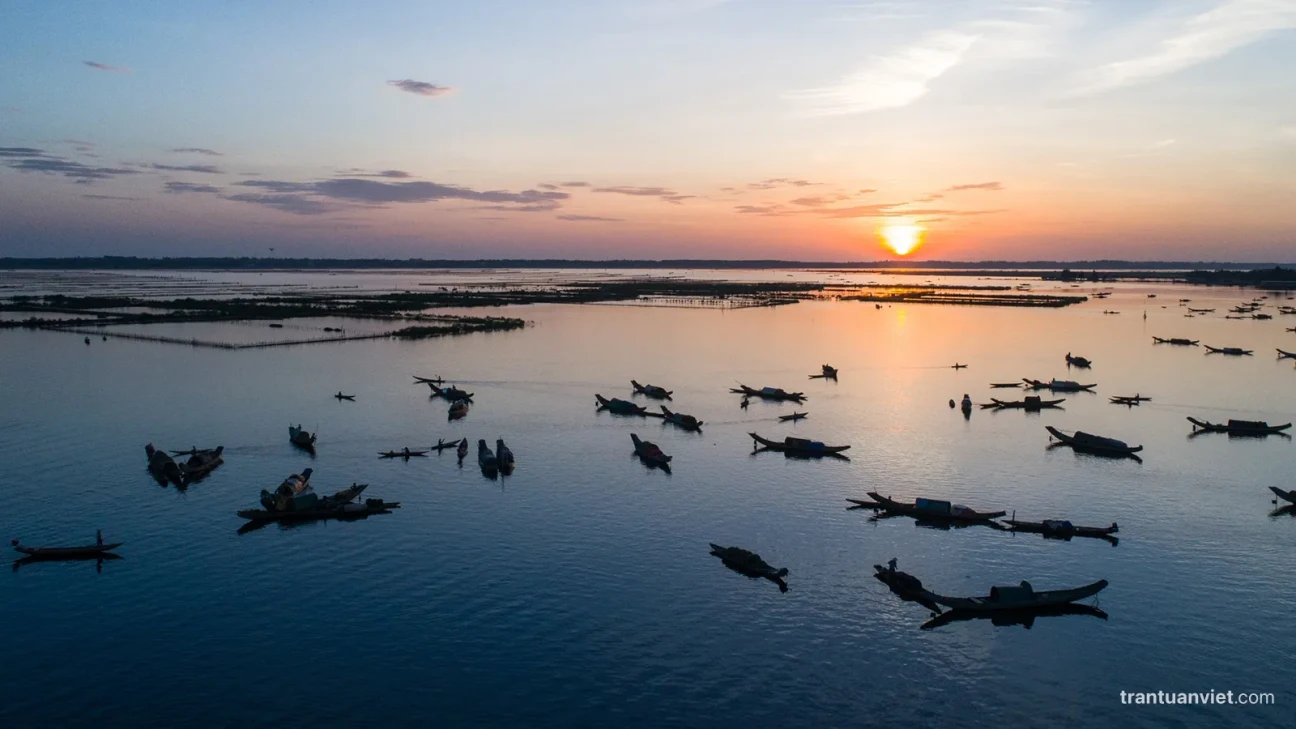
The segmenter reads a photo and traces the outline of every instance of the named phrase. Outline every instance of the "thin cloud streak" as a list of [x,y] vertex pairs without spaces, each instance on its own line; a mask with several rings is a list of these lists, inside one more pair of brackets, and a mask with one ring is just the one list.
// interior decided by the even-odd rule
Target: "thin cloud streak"
[[130,68],[124,67],[114,66],[94,61],[85,60],[81,62],[88,67],[107,72],[128,74],[132,72]]
[[993,191],[1001,191],[1005,189],[1002,183],[998,181],[980,182],[979,183],[963,184],[955,185],[945,189],[946,192],[966,191],[972,190]]
[[455,91],[454,87],[442,86],[427,82],[419,81],[411,79],[403,79],[401,80],[393,80],[387,81],[387,84],[394,87],[411,94],[428,97],[436,97],[449,94]]
[[181,148],[174,148],[167,151],[174,153],[178,153],[183,154],[188,153],[205,155],[210,156],[223,156],[222,153],[208,148],[194,147],[183,147]]

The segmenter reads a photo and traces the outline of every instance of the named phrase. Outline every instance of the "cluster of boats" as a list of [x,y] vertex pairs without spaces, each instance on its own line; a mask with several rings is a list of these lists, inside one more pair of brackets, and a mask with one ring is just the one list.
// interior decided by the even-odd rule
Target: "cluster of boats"
[[[157,449],[150,443],[145,446],[149,472],[163,485],[170,483],[182,488],[205,477],[223,463],[223,445],[212,449],[200,449],[193,447],[186,451],[166,451]],[[176,461],[173,456],[190,456],[183,461]]]

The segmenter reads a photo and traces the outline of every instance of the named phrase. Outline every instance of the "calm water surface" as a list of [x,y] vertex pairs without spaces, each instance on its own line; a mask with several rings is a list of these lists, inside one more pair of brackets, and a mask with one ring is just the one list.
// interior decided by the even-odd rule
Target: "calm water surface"
[[[27,564],[3,577],[0,726],[713,726],[1293,726],[1296,584],[1287,568],[1296,545],[1296,517],[1271,517],[1270,484],[1292,489],[1292,441],[1190,435],[1185,416],[1291,421],[1296,413],[1296,371],[1273,348],[1296,349],[1295,321],[1224,321],[1223,310],[1257,292],[1120,284],[1114,297],[1059,310],[818,303],[739,311],[551,305],[486,311],[534,321],[522,331],[419,342],[379,341],[233,352],[25,331],[0,332],[0,483],[6,491],[0,534],[32,544],[84,543],[101,527],[109,540],[126,542],[117,562]],[[1042,617],[1029,629],[976,620],[920,632],[928,612],[896,598],[871,577],[871,565],[893,558],[937,592],[965,596],[1028,578],[1038,590],[1110,580],[1098,603],[1111,617]],[[1097,526],[1119,521],[1121,542],[1048,540],[978,527],[939,531],[843,508],[870,489]],[[320,492],[368,481],[369,495],[404,503],[394,515],[235,534],[260,490],[309,465]],[[1013,395],[988,383],[1055,376],[1098,383],[1098,394],[1066,395],[1065,411],[975,411],[967,421],[947,400]],[[514,475],[494,481],[451,456],[383,462],[375,452],[462,437],[507,440],[519,461]],[[703,435],[595,411],[593,395],[630,397],[630,378],[675,390],[671,408],[706,420]],[[145,469],[144,443],[174,448],[225,445],[225,466],[185,491],[156,486]],[[1120,691],[1274,691],[1276,706],[1122,707]],[[1049,450],[1045,423],[1144,444],[1142,464]],[[850,462],[751,454],[749,431],[776,438],[792,434],[852,445]],[[708,542],[747,547],[790,571],[788,592],[729,571],[708,554]],[[809,418],[792,426],[775,420],[793,408],[755,402],[744,412],[727,389],[738,382],[806,390]],[[410,374],[441,375],[477,394],[470,416],[454,423]],[[191,335],[250,342],[273,336],[263,323],[181,326]],[[673,474],[647,469],[630,456],[633,431],[675,456]],[[1152,334],[1255,349],[1255,357],[1206,356],[1201,348],[1152,345]],[[285,427],[298,421],[320,432],[316,458],[290,448]],[[1155,399],[1134,409],[1109,405],[1106,396],[1139,392]],[[1178,297],[1219,309],[1213,317],[1185,318]],[[841,368],[840,382],[806,379],[824,361]],[[1093,370],[1067,373],[1067,351],[1094,359]],[[358,395],[354,404],[330,398],[338,389]]]

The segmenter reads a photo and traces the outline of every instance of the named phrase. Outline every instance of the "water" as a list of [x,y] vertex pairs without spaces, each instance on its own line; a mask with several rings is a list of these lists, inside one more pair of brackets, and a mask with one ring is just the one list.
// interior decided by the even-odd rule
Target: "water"
[[[1292,726],[1295,584],[1285,568],[1296,545],[1296,518],[1271,516],[1269,484],[1291,489],[1292,441],[1189,435],[1187,416],[1291,421],[1296,408],[1292,361],[1275,361],[1272,348],[1296,349],[1287,321],[1227,321],[1218,317],[1251,291],[1120,284],[1114,296],[1059,311],[827,302],[733,312],[587,305],[489,309],[535,322],[517,332],[415,342],[378,341],[232,352],[15,330],[0,333],[0,481],[7,494],[0,532],[32,544],[84,543],[101,527],[108,541],[125,541],[120,561],[28,564],[4,577],[1,726],[603,726],[1037,726],[1047,723],[1131,726]],[[870,573],[891,557],[937,592],[967,596],[1027,578],[1039,590],[1110,580],[1098,603],[1111,617],[1041,617],[1030,630],[978,620],[920,632],[928,612],[889,593]],[[1093,526],[1120,522],[1120,545],[1085,539],[1063,542],[975,527],[942,532],[843,508],[870,489],[899,497],[925,496]],[[370,496],[403,502],[394,515],[235,533],[260,490],[309,465],[320,492],[368,481]],[[1066,395],[1065,411],[975,411],[967,421],[946,400],[1020,394],[987,383],[1053,376],[1099,383],[1098,394]],[[493,481],[449,454],[406,462],[377,460],[378,451],[462,437],[507,440],[519,462],[514,475]],[[157,487],[145,470],[144,443],[174,448],[225,445],[225,466],[185,491]],[[593,394],[630,398],[630,378],[675,390],[671,408],[706,420],[701,436],[648,420],[595,413]],[[1275,706],[1123,707],[1120,691],[1274,691]],[[1144,444],[1142,464],[1049,450],[1045,423]],[[750,452],[749,431],[776,438],[794,434],[852,445],[850,461],[806,461]],[[708,542],[747,547],[789,571],[789,591],[733,573],[708,553]],[[740,411],[734,383],[805,390],[810,417],[794,425],[775,421],[794,408],[757,402]],[[455,423],[409,376],[441,374],[477,395],[469,417]],[[632,431],[674,455],[673,474],[647,469],[630,456]],[[1203,349],[1151,344],[1152,334],[1255,349],[1255,357],[1205,356]],[[285,429],[298,421],[320,432],[316,458],[290,448]],[[241,341],[263,324],[185,325],[205,336]],[[1155,399],[1133,409],[1108,404],[1106,396],[1139,392]],[[1185,318],[1176,298],[1219,309],[1213,317]],[[842,369],[839,382],[806,379],[825,361]],[[1066,351],[1094,359],[1092,371],[1066,371]]]

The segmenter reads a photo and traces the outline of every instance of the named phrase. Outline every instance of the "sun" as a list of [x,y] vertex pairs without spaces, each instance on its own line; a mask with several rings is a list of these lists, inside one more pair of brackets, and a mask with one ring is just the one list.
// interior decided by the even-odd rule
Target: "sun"
[[921,226],[913,224],[888,224],[878,232],[884,244],[899,256],[905,256],[921,245],[926,229]]

